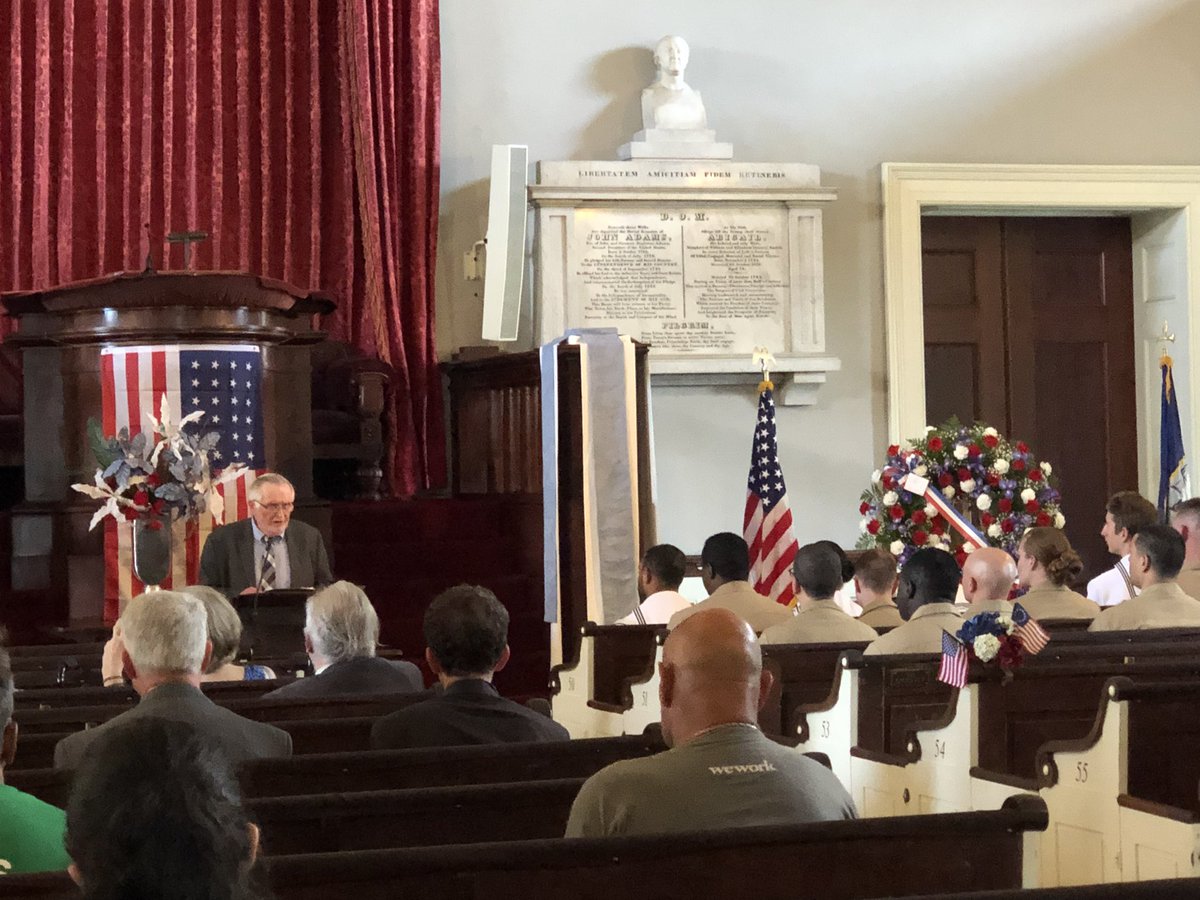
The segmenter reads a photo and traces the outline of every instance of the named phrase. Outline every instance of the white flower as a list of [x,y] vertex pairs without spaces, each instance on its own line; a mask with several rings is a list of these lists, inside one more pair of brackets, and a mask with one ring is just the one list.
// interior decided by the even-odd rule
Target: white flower
[[1040,467],[1044,475],[1048,477],[1052,474],[1052,465],[1048,462],[1041,462]]
[[936,431],[936,427],[928,424],[925,428],[925,433],[928,434],[932,432]]
[[870,519],[864,518],[860,520],[860,531],[865,534],[868,530],[868,526]]
[[963,543],[962,548],[963,552],[967,555],[969,555],[977,549],[975,545],[970,543]]
[[1026,504],[1036,498],[1036,492],[1031,488],[1027,488],[1022,491],[1020,497]]
[[895,505],[898,501],[898,496],[896,492],[892,491],[889,491],[883,495],[882,500],[883,505],[888,506]]
[[951,486],[947,486],[942,490],[943,496],[947,499],[952,499],[955,495],[955,489]]
[[1054,527],[1061,529],[1065,526],[1065,516],[1060,512],[1056,512],[1054,516]]
[[999,538],[1002,534],[1001,526],[997,523],[994,523],[987,527],[987,536],[993,538]]
[[983,430],[983,435],[988,436],[994,437],[998,437],[998,431],[993,427],[988,427]]
[[927,476],[928,472],[928,467],[924,464],[920,464],[913,469],[913,473],[919,477],[923,478]]
[[989,634],[984,634],[975,638],[973,646],[976,656],[983,662],[987,662],[993,659],[1000,649],[1000,641],[995,635]]
[[974,479],[967,479],[959,483],[960,490],[964,493],[970,493],[976,486]]
[[964,460],[968,457],[969,453],[967,446],[961,443],[956,445],[953,451],[953,455],[955,459],[960,461]]
[[878,468],[872,472],[871,481],[873,483],[879,483],[881,480],[882,472]]
[[905,546],[903,542],[898,540],[892,542],[889,549],[893,556],[899,556],[903,551]]
[[986,511],[990,509],[992,505],[992,498],[987,494],[981,494],[976,501],[977,508],[981,511]]
[[997,622],[1000,627],[1004,628],[1006,634],[1011,635],[1015,629],[1015,624],[1011,618],[1007,616],[1001,615],[997,617]]
[[992,466],[998,475],[1004,475],[1009,471],[1010,465],[1007,459],[1001,458],[997,458]]
[[938,509],[931,504],[927,504],[924,508],[924,511],[927,517],[931,519],[938,515]]

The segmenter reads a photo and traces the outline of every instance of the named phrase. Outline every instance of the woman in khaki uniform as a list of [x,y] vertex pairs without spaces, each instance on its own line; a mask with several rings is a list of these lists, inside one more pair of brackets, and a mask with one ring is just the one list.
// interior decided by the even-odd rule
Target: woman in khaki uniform
[[1067,587],[1082,571],[1082,562],[1061,530],[1050,527],[1035,527],[1026,531],[1019,546],[1017,564],[1020,585],[1030,590],[1018,600],[1034,619],[1064,619],[1093,620],[1100,611],[1097,604]]

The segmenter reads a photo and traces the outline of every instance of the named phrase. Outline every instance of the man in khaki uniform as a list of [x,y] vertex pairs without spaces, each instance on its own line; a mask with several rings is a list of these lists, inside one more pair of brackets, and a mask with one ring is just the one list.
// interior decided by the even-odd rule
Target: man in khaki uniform
[[907,620],[904,624],[874,641],[864,652],[868,655],[883,655],[913,653],[927,654],[940,652],[943,631],[953,634],[962,626],[963,616],[954,601],[960,578],[960,572],[954,558],[942,549],[922,548],[912,555],[901,571],[898,585],[897,600],[901,614]]
[[862,610],[859,621],[873,628],[888,628],[900,626],[904,622],[894,598],[898,581],[896,558],[883,548],[874,548],[863,553],[855,564],[854,579],[856,599]]
[[1184,539],[1170,526],[1152,525],[1139,529],[1130,552],[1130,578],[1140,590],[1139,595],[1101,613],[1091,624],[1088,631],[1103,631],[1187,627],[1200,627],[1200,602],[1185,594],[1175,579],[1183,564],[1185,556]]
[[749,550],[745,541],[738,535],[726,532],[713,535],[705,542],[701,555],[701,576],[709,598],[674,614],[668,622],[668,628],[673,629],[696,613],[706,609],[720,608],[730,610],[744,619],[757,634],[771,626],[788,620],[791,616],[790,610],[755,591],[749,580]]
[[845,613],[834,600],[835,593],[842,584],[842,564],[838,553],[823,542],[801,546],[792,564],[798,600],[796,615],[789,621],[770,627],[762,633],[761,644],[784,644],[870,641],[878,637],[874,629]]
[[1008,599],[1017,578],[1017,568],[1014,559],[1005,551],[995,547],[984,547],[976,550],[968,556],[962,570],[962,588],[969,605],[963,614],[968,617],[987,612],[994,612],[1011,617],[1014,605]]
[[1200,599],[1200,498],[1193,498],[1180,502],[1171,511],[1171,525],[1183,538],[1185,545],[1185,560],[1176,580],[1183,592],[1192,598]]

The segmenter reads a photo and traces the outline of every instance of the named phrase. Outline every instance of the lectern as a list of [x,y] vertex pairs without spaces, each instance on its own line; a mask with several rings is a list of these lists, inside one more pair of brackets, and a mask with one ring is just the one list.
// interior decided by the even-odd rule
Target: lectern
[[250,344],[262,348],[262,412],[267,466],[291,479],[297,490],[297,516],[329,533],[328,509],[313,500],[309,346],[325,337],[313,328],[313,317],[336,308],[331,298],[244,272],[173,272],[120,273],[42,291],[0,294],[6,312],[19,320],[18,331],[8,340],[21,348],[24,379],[25,501],[14,510],[12,575],[14,591],[38,591],[54,600],[58,608],[45,610],[44,619],[98,620],[103,608],[104,567],[102,529],[87,530],[95,503],[70,490],[71,483],[92,480],[95,464],[87,439],[87,421],[101,412],[100,359],[105,346],[140,344]]

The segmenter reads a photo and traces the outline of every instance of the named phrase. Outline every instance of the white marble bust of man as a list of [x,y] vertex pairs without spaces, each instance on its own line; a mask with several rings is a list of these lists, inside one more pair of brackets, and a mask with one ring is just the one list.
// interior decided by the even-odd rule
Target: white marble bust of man
[[654,59],[658,72],[658,79],[642,92],[643,127],[648,130],[699,130],[707,128],[706,114],[700,93],[687,85],[683,76],[689,57],[689,46],[682,37],[670,35],[659,40],[654,52]]

